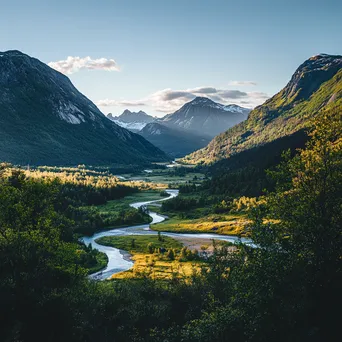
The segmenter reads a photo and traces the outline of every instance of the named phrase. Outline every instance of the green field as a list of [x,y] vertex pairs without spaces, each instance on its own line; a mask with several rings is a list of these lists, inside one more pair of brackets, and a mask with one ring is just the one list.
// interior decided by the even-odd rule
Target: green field
[[[163,232],[192,233],[214,233],[226,235],[244,235],[245,227],[249,222],[245,214],[212,214],[194,219],[183,219],[179,217],[179,215],[171,217],[164,222],[152,225],[150,229]],[[151,210],[162,212],[161,208],[153,207],[151,205]]]
[[[196,260],[189,261],[181,259],[180,252],[183,246],[180,242],[172,238],[164,236],[159,237],[154,235],[134,235],[130,236],[119,236],[103,237],[95,241],[101,244],[117,248],[128,251],[131,255],[135,265],[129,270],[112,275],[112,279],[126,279],[146,277],[162,280],[171,279],[174,277],[182,278],[189,277],[195,272],[199,272],[203,262]],[[174,253],[174,258],[170,259],[167,253],[171,249]],[[156,251],[160,248],[164,248],[166,253],[160,253]],[[151,254],[150,248],[154,250]],[[191,251],[188,251],[192,256]]]
[[149,253],[149,249],[148,247],[149,243],[153,243],[153,248],[163,248],[167,249],[172,248],[178,250],[182,248],[182,244],[178,240],[165,236],[161,236],[162,241],[160,241],[156,235],[132,235],[128,236],[113,236],[103,237],[96,240],[99,244],[113,247],[127,251],[131,253]]
[[175,184],[180,184],[185,183],[190,181],[197,183],[201,183],[205,177],[205,175],[201,173],[197,172],[187,172],[181,175],[174,171],[174,169],[156,169],[151,173],[143,172],[139,174],[124,174],[123,176],[128,179],[133,181],[142,180],[146,182],[154,183]]

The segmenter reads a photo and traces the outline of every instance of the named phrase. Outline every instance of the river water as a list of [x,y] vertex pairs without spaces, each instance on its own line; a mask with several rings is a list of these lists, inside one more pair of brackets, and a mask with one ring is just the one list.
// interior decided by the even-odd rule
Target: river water
[[[83,237],[81,240],[87,245],[91,244],[92,247],[104,253],[108,256],[108,263],[105,269],[102,270],[91,275],[90,277],[97,280],[102,280],[110,278],[114,274],[130,269],[133,265],[133,263],[130,259],[128,253],[115,248],[101,245],[95,242],[98,238],[106,236],[141,235],[155,235],[159,233],[150,229],[150,224],[160,223],[165,220],[165,217],[154,212],[149,211],[149,214],[152,218],[152,222],[149,224],[119,228],[104,231],[97,233],[90,237]],[[234,236],[214,234],[207,233],[199,234],[183,233],[185,234],[178,233],[162,232],[163,235],[171,237],[178,237],[211,239],[229,241],[234,243],[240,239]],[[132,203],[131,207],[137,208],[151,204],[161,202],[177,196],[178,194],[178,190],[165,190],[171,196],[152,201]],[[241,238],[240,241],[246,243],[250,243],[252,242],[248,239]]]

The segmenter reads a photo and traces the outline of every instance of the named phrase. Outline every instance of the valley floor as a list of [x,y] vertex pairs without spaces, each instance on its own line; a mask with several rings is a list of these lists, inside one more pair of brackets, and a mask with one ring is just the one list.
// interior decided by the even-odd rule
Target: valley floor
[[131,255],[131,259],[134,263],[133,267],[126,271],[114,274],[110,279],[122,279],[150,277],[148,278],[163,280],[172,279],[173,277],[182,278],[191,276],[194,272],[198,271],[202,263],[197,260],[188,260],[198,258],[197,252],[192,252],[186,248],[183,248],[182,239],[174,239],[166,236],[146,235],[131,235],[129,236],[109,236],[98,239],[96,242],[102,245],[113,247],[127,252]]
[[[195,219],[182,219],[177,215],[173,215],[165,221],[161,223],[152,225],[150,229],[163,232],[192,233],[214,233],[224,235],[228,235],[245,236],[245,228],[248,223],[250,223],[245,214],[211,214]],[[150,206],[151,209],[162,214],[167,215],[168,213],[161,210],[161,208],[157,208]]]

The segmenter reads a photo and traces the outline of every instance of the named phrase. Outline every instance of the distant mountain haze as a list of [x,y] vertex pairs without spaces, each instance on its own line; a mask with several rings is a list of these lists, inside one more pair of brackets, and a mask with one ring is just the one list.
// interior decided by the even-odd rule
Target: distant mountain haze
[[205,97],[198,97],[187,103],[175,112],[158,119],[151,116],[142,111],[137,112],[133,112],[126,110],[119,116],[114,116],[108,113],[107,117],[119,125],[139,134],[164,151],[174,157],[182,157],[207,145],[211,138],[237,123],[246,119],[250,110],[233,104],[229,105],[223,105],[215,102]]
[[121,164],[138,164],[164,160],[168,160],[166,154],[139,135],[120,127],[106,118],[94,104],[76,89],[67,77],[38,60],[18,51],[0,52],[0,160],[17,164],[76,165],[81,163],[90,164],[107,165],[116,163]]
[[199,149],[205,146],[210,142],[211,138],[207,136],[203,135],[202,136],[192,132],[179,128],[177,129],[166,126],[158,122],[153,122],[146,125],[139,133],[141,135],[146,139],[159,148],[170,155],[175,158],[183,157],[187,154]]
[[110,112],[107,116],[107,119],[108,118],[120,126],[125,128],[128,129],[133,132],[137,132],[144,128],[146,124],[150,123],[156,120],[157,119],[149,115],[142,111],[136,112],[132,112],[126,109],[122,114],[118,116],[113,116]]
[[[322,54],[311,57],[299,66],[286,86],[270,99],[250,112],[247,120],[229,129],[212,140],[208,146],[185,157],[182,161],[192,163],[210,163],[224,159],[245,151],[274,142],[278,139],[290,136],[310,126],[310,121],[314,116],[332,109],[342,110],[342,56]],[[286,150],[286,142],[281,147]],[[288,139],[282,140],[289,143]]]

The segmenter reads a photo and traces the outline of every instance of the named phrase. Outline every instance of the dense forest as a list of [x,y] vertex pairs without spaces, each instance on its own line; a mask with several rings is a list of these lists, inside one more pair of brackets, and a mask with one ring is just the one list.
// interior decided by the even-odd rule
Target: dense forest
[[[166,282],[147,279],[98,282],[89,280],[87,260],[92,258],[92,251],[78,242],[77,228],[79,224],[77,215],[70,215],[70,208],[86,204],[99,203],[122,196],[134,190],[128,187],[103,187],[65,182],[54,178],[28,177],[24,172],[2,164],[0,174],[0,319],[1,341],[231,341],[340,341],[339,314],[342,303],[342,235],[342,116],[340,111],[329,111],[317,116],[305,147],[293,155],[286,153],[286,158],[267,175],[272,178],[273,190],[267,192],[265,199],[251,206],[249,212],[251,223],[248,228],[255,245],[240,244],[235,252],[218,245],[201,270],[186,280],[176,278]],[[197,189],[192,184],[182,190],[187,193]],[[191,208],[198,204],[190,200],[184,204]],[[272,222],[262,220],[265,216],[274,218]],[[169,202],[173,210],[177,210],[176,203]]]

